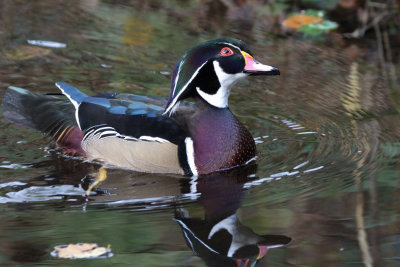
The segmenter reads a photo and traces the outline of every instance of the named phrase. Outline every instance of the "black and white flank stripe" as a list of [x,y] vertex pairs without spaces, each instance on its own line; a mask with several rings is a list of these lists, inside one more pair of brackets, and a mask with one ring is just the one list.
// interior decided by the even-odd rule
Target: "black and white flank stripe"
[[123,135],[117,132],[115,128],[112,127],[105,124],[101,124],[103,125],[96,125],[91,127],[86,130],[82,142],[85,142],[92,138],[97,137],[95,138],[102,139],[108,137],[113,137],[121,139],[128,141],[146,141],[151,142],[166,143],[170,143],[168,140],[158,137],[145,136],[145,135],[136,138],[136,137],[129,136]]

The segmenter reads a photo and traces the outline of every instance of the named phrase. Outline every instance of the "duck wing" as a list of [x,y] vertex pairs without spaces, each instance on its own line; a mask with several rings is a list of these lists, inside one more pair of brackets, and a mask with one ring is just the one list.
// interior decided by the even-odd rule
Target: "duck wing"
[[[73,87],[64,83],[58,83],[57,85],[76,107],[76,119],[80,128],[84,133],[81,146],[90,160],[99,160],[109,164],[124,168],[134,169],[140,171],[148,172],[190,174],[191,172],[187,162],[186,147],[185,140],[187,133],[175,119],[163,114],[167,99],[129,94],[108,93],[95,96],[83,96]],[[184,104],[191,107],[191,104]]]

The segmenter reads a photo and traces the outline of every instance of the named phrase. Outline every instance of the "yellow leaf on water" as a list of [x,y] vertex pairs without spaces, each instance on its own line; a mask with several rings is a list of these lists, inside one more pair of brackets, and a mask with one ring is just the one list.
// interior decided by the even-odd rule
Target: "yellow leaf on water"
[[62,245],[54,247],[54,249],[51,253],[52,256],[60,258],[72,259],[95,258],[112,257],[111,249],[108,247],[100,247],[94,243],[77,243],[79,244],[74,244]]
[[288,18],[283,21],[283,25],[288,28],[297,30],[298,29],[305,25],[307,25],[313,23],[319,23],[323,21],[324,20],[320,17],[310,16],[311,15],[297,14],[299,15],[295,15]]

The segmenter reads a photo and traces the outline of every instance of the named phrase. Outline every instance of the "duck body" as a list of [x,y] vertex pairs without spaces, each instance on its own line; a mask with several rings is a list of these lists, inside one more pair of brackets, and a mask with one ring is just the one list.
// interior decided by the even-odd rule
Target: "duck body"
[[[64,151],[73,153],[114,166],[143,172],[164,173],[172,173],[186,175],[201,175],[242,165],[254,158],[256,152],[254,140],[249,132],[228,108],[228,98],[231,86],[238,80],[247,76],[256,74],[275,75],[280,73],[277,69],[259,63],[253,59],[247,47],[242,41],[230,38],[222,38],[203,43],[187,51],[176,66],[172,78],[170,95],[168,99],[130,94],[107,93],[92,97],[86,95],[74,87],[64,82],[57,82],[56,85],[72,104],[68,104],[65,99],[30,92],[21,88],[9,87],[3,101],[4,116],[10,121],[43,131],[52,137]],[[185,101],[186,98],[194,98],[194,103]]]
[[[245,163],[255,156],[255,143],[250,133],[228,108],[216,108],[199,98],[195,103],[183,102],[171,116],[162,115],[168,99],[128,94],[105,94],[95,97],[84,97],[80,103],[77,115],[79,120],[79,126],[83,132],[81,146],[88,159],[102,161],[114,166],[146,172],[187,174],[205,174],[241,165]],[[56,84],[70,94],[77,89],[65,83],[60,82]]]

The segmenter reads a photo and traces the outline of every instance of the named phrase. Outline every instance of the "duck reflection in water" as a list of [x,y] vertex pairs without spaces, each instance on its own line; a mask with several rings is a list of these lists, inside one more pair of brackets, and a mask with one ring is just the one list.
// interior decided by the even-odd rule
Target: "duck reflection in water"
[[292,238],[282,235],[261,235],[257,234],[241,223],[236,213],[241,204],[241,200],[243,196],[243,186],[245,182],[249,180],[248,175],[255,172],[253,167],[249,166],[246,168],[241,168],[232,170],[228,172],[215,173],[211,175],[201,177],[197,180],[196,189],[201,195],[198,201],[203,208],[205,214],[204,218],[190,217],[187,211],[182,208],[177,208],[175,214],[175,218],[182,230],[188,246],[194,253],[203,259],[208,266],[227,266],[246,267],[255,266],[266,254],[269,249],[284,246],[290,242]]

